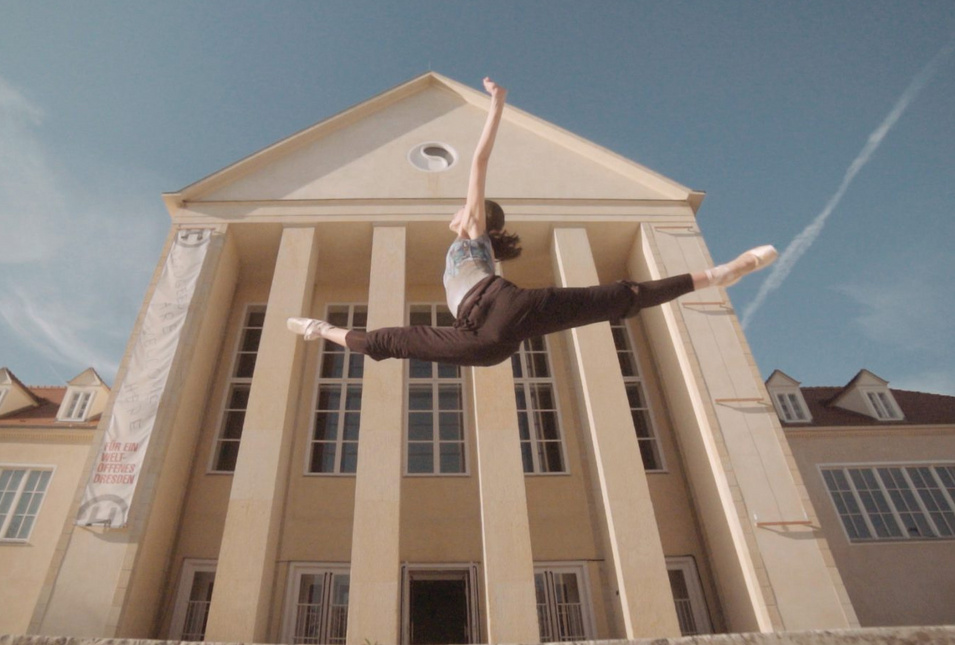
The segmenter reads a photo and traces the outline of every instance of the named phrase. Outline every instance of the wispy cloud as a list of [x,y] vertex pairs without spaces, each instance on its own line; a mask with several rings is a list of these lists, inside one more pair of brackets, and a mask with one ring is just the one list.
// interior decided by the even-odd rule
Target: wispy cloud
[[113,169],[94,156],[85,157],[81,179],[60,162],[56,148],[42,142],[45,110],[0,77],[0,266],[0,362],[8,363],[15,357],[28,357],[29,365],[7,364],[18,376],[53,373],[62,381],[92,366],[109,381],[114,375],[152,268],[143,258],[157,257],[167,225],[159,197],[161,181],[133,168]]
[[[840,285],[835,289],[854,304],[858,313],[850,320],[855,332],[870,343],[869,353],[875,362],[889,356],[899,356],[901,369],[894,374],[879,374],[890,379],[895,388],[955,395],[955,346],[952,342],[951,322],[955,317],[955,288],[948,274],[937,269],[949,261],[948,256],[921,255],[911,259],[892,274],[880,276],[877,282]],[[919,372],[909,372],[906,365],[920,365]]]
[[905,90],[884,120],[870,135],[865,145],[847,169],[837,190],[830,198],[823,209],[801,233],[785,248],[761,285],[753,301],[744,308],[741,323],[744,330],[770,294],[781,286],[801,257],[809,250],[820,234],[827,220],[840,202],[854,179],[872,157],[881,144],[883,140],[905,111],[935,74],[944,61],[955,51],[955,38],[947,43],[917,75]]
[[57,213],[62,212],[65,202],[57,186],[58,181],[47,156],[35,135],[36,129],[42,126],[44,111],[0,77],[0,232],[0,264],[16,264],[45,260],[65,241],[54,222]]
[[860,312],[851,322],[863,336],[878,345],[908,352],[921,352],[944,353],[951,350],[951,322],[955,316],[955,303],[951,300],[955,294],[951,286],[941,283],[951,276],[936,275],[934,280],[906,274],[891,280],[881,280],[876,284],[839,286],[835,289],[846,296],[859,307]]

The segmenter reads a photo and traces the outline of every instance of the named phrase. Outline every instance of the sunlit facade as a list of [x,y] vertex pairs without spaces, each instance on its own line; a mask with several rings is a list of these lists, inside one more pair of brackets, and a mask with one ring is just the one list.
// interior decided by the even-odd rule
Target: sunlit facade
[[[313,316],[356,328],[451,323],[441,283],[449,220],[466,189],[468,162],[488,109],[485,95],[430,72],[295,135],[164,198],[173,220],[169,236],[90,454],[119,426],[113,411],[129,403],[131,384],[158,372],[135,358],[161,332],[170,343],[155,403],[151,435],[126,518],[73,523],[82,503],[76,495],[24,631],[47,634],[286,643],[493,643],[677,636],[683,633],[773,631],[859,625],[823,536],[800,519],[816,517],[726,292],[709,288],[616,325],[601,324],[528,341],[506,364],[475,369],[408,361],[373,361],[323,342],[305,342],[285,329],[288,316]],[[506,107],[488,178],[488,191],[508,212],[508,228],[522,236],[524,255],[502,266],[505,277],[523,286],[575,286],[680,274],[713,264],[695,219],[703,195],[510,106]],[[149,327],[161,292],[184,249],[200,246],[193,283],[172,283],[184,316],[180,327]]]

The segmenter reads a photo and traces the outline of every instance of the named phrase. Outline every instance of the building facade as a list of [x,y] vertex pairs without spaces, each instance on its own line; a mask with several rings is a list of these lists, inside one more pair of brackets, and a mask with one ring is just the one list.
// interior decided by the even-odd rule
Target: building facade
[[886,381],[863,369],[844,387],[803,387],[788,375],[776,370],[766,382],[830,548],[862,626],[931,625],[955,624],[955,500],[955,397],[891,389]]
[[[528,341],[511,361],[494,367],[468,369],[410,361],[372,361],[323,343],[306,343],[285,328],[288,316],[311,316],[353,327],[451,323],[441,283],[449,220],[465,194],[469,161],[486,115],[486,95],[430,72],[290,137],[165,198],[173,224],[96,435],[88,465],[116,462],[135,475],[110,478],[102,491],[90,477],[66,517],[26,629],[31,633],[227,641],[327,643],[525,642],[666,636],[713,631],[775,631],[859,625],[805,488],[725,290],[703,290],[619,324],[600,324]],[[508,105],[504,113],[488,178],[488,192],[508,212],[508,228],[523,238],[524,255],[503,266],[504,276],[525,287],[576,286],[680,274],[713,264],[695,220],[703,195]]]
[[29,629],[30,621],[63,530],[63,522],[69,515],[78,487],[87,473],[97,424],[110,394],[109,390],[93,369],[86,370],[63,387],[38,387],[25,385],[7,368],[0,368],[0,568],[4,581],[0,591],[0,633],[26,633]]

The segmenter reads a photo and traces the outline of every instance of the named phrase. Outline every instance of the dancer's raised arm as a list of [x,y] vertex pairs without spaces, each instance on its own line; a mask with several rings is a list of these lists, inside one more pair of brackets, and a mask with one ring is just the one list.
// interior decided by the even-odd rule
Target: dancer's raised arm
[[484,87],[491,97],[491,103],[483,131],[476,147],[470,171],[468,190],[465,207],[456,213],[450,225],[451,230],[457,233],[459,237],[474,239],[483,234],[486,228],[485,217],[485,187],[488,164],[505,103],[507,91],[487,77],[483,81]]

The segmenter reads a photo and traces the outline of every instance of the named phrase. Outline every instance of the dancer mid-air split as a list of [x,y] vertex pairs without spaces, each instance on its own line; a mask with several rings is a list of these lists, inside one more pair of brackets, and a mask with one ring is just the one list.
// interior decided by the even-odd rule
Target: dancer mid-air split
[[288,328],[310,340],[322,338],[379,360],[386,358],[406,358],[468,366],[490,366],[508,359],[526,339],[579,326],[629,317],[644,308],[659,305],[700,288],[732,285],[746,274],[769,265],[778,257],[776,249],[768,245],[749,250],[731,262],[707,270],[644,282],[620,281],[612,284],[581,288],[522,289],[494,274],[494,262],[510,260],[520,255],[519,237],[504,231],[504,212],[498,204],[485,198],[485,185],[488,163],[505,103],[506,90],[486,77],[483,85],[491,97],[489,113],[472,162],[465,206],[454,214],[449,228],[457,234],[447,253],[444,281],[448,306],[456,318],[453,328],[421,326],[383,328],[366,332],[336,327],[325,321],[306,318],[288,318]]

